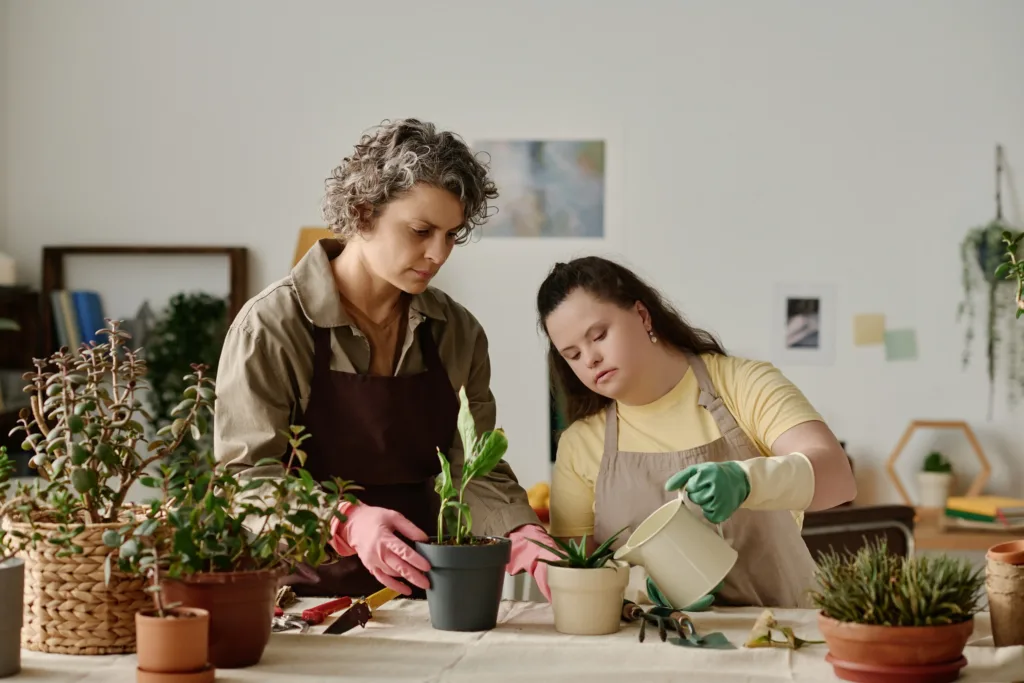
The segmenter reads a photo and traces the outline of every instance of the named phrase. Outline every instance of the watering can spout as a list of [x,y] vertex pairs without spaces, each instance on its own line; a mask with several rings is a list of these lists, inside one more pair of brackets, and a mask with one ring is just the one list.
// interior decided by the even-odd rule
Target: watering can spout
[[635,565],[639,564],[638,560],[639,558],[638,548],[632,547],[627,543],[620,547],[614,554],[614,559],[624,561],[630,564]]

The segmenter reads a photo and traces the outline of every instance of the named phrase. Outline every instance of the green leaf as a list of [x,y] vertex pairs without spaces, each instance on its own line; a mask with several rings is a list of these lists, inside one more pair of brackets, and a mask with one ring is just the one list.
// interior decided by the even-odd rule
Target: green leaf
[[103,533],[102,539],[104,544],[109,547],[115,548],[121,545],[122,541],[121,534],[115,530],[109,529]]
[[81,444],[76,444],[72,446],[71,455],[71,461],[74,466],[82,466],[88,459],[90,454]]
[[186,398],[180,402],[171,410],[170,415],[175,416],[184,413],[191,409],[196,403],[195,399],[190,398]]
[[464,470],[464,483],[474,478],[486,476],[501,460],[504,456],[508,445],[508,439],[501,428],[485,433],[482,438],[478,456],[471,462],[467,464]]
[[98,479],[96,471],[81,467],[77,467],[71,471],[71,483],[75,490],[80,493],[86,493],[94,489],[97,483]]
[[449,462],[438,449],[438,455],[441,465],[442,471],[435,483],[435,489],[439,494],[442,500],[447,500],[454,497],[457,493],[452,480]]
[[82,418],[76,415],[71,415],[67,420],[68,428],[72,434],[78,434],[84,429],[84,422]]
[[120,556],[124,558],[132,558],[138,555],[139,549],[138,542],[133,539],[127,539],[121,546],[119,550]]
[[996,268],[995,273],[995,277],[999,279],[1004,279],[1008,277],[1013,266],[1010,262],[1003,262]]
[[467,464],[476,456],[475,449],[477,439],[476,432],[475,421],[471,411],[468,398],[464,385],[459,392],[460,407],[457,421],[458,429],[463,446],[465,463]]

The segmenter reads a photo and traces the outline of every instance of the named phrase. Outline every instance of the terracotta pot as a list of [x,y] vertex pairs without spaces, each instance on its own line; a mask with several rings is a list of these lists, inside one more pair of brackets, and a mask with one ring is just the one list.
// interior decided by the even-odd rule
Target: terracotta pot
[[986,586],[993,637],[993,644],[997,647],[1024,645],[1024,540],[1018,540],[993,546],[987,553]]
[[166,617],[158,616],[155,609],[136,613],[136,631],[138,667],[146,672],[157,673],[192,673],[203,670],[208,665],[209,614],[205,609],[178,607],[166,611]]
[[974,619],[952,625],[932,626],[900,626],[894,627],[841,622],[819,613],[818,619],[819,629],[828,645],[830,654],[836,659],[850,663],[902,667],[922,666],[954,662],[959,659],[974,628]]
[[140,668],[136,668],[136,683],[212,683],[215,679],[215,668],[212,666],[208,666],[196,672],[174,672],[162,673],[146,671]]
[[630,574],[629,565],[623,562],[613,561],[601,568],[570,568],[553,565],[548,568],[548,584],[550,588],[555,630],[561,633],[577,635],[603,635],[615,633],[620,629],[623,599]]
[[163,594],[168,603],[179,602],[184,606],[202,609],[209,612],[209,662],[216,668],[241,668],[255,665],[259,662],[270,638],[278,578],[285,573],[282,569],[249,572],[199,573],[182,580],[165,580]]

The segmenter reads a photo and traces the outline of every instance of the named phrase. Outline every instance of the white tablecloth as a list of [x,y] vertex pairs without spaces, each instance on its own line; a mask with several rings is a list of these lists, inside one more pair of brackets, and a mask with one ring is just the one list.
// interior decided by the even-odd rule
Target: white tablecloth
[[[336,680],[383,683],[388,681],[446,683],[516,682],[529,683],[602,683],[678,681],[836,681],[830,665],[824,660],[827,645],[806,646],[797,652],[781,649],[748,649],[741,647],[761,609],[720,609],[691,615],[699,633],[723,632],[738,649],[725,651],[688,648],[660,641],[656,629],[648,629],[646,642],[638,643],[639,624],[625,624],[616,635],[591,637],[568,636],[555,632],[549,604],[503,601],[497,629],[481,633],[438,632],[430,627],[426,602],[397,600],[382,607],[365,629],[357,628],[343,635],[321,635],[326,624],[306,634],[274,633],[261,663],[253,668],[217,671],[218,681],[301,681]],[[101,683],[127,683],[135,680],[135,656],[81,657],[50,655],[23,651],[23,677],[33,681],[77,681]],[[981,614],[965,654],[969,662],[960,679],[966,682],[1024,681],[1024,647],[993,648],[987,614]],[[793,627],[797,636],[810,640],[820,640],[814,611],[774,610],[779,622]],[[305,601],[292,612],[316,603]]]

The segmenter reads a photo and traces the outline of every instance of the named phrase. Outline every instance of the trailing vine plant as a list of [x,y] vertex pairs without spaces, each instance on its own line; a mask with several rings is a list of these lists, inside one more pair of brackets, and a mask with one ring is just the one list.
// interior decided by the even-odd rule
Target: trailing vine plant
[[[1002,268],[1004,264],[1017,263],[1016,253],[1019,242],[1010,236],[1007,243],[1008,227],[1003,216],[1001,198],[1002,148],[997,146],[996,161],[996,217],[986,224],[972,228],[962,241],[960,250],[962,270],[963,298],[958,307],[957,322],[966,321],[962,366],[965,370],[970,365],[972,345],[975,339],[975,324],[978,314],[976,304],[979,293],[983,293],[985,307],[984,342],[986,369],[989,385],[988,416],[991,420],[997,371],[1002,368],[1006,374],[1008,399],[1011,407],[1015,407],[1024,393],[1024,336],[1010,328],[1009,312],[1019,305],[1008,295],[1010,270]],[[1008,254],[1014,260],[1008,261]]]

